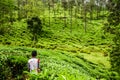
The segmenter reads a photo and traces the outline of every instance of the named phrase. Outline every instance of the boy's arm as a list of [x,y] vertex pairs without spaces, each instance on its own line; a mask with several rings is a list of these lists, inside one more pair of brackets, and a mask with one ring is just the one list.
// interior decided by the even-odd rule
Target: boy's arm
[[27,65],[29,72],[30,70],[30,65],[28,61]]
[[40,72],[40,66],[39,63],[40,65],[40,60],[38,58],[38,72]]

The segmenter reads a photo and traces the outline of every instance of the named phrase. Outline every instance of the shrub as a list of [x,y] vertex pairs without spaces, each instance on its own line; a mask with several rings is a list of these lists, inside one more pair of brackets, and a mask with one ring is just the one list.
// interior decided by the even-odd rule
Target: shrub
[[11,26],[7,24],[5,25],[0,25],[0,35],[4,35],[5,33],[9,33],[10,31]]
[[9,56],[6,62],[7,63],[7,67],[8,65],[10,69],[12,74],[12,77],[17,77],[18,75],[22,75],[23,71],[26,70],[27,70],[27,58],[26,58],[23,56]]
[[0,80],[10,80],[11,76],[11,72],[10,69],[6,64],[6,60],[7,60],[6,56],[0,55]]

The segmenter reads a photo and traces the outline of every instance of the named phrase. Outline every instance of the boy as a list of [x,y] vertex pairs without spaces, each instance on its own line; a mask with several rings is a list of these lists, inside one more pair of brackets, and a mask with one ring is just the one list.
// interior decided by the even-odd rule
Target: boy
[[40,60],[36,58],[37,54],[37,51],[32,51],[32,58],[28,60],[28,66],[30,73],[34,74],[38,74],[40,70],[39,67]]

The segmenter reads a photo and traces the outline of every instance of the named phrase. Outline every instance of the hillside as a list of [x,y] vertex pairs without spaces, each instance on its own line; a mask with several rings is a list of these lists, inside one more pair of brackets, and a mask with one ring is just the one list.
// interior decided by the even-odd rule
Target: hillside
[[[103,25],[103,21],[101,20],[92,20],[89,24],[88,22],[87,32],[84,32],[83,24],[82,20],[78,20],[80,21],[79,28],[75,22],[73,22],[73,25],[77,27],[72,28],[72,32],[70,27],[69,25],[63,29],[64,28],[60,26],[64,25],[58,22],[61,20],[58,20],[56,24],[54,22],[51,22],[51,27],[46,26],[48,25],[47,21],[43,24],[43,28],[41,34],[38,35],[38,41],[34,44],[35,43],[31,40],[32,35],[27,28],[27,26],[25,20],[24,19],[19,22],[14,22],[14,23],[11,27],[11,31],[8,32],[10,33],[5,33],[0,39],[1,42],[0,49],[1,60],[0,64],[5,64],[0,66],[2,67],[7,66],[7,68],[2,68],[2,70],[6,73],[2,73],[2,77],[4,77],[0,79],[9,79],[13,78],[20,79],[23,77],[21,74],[25,74],[27,69],[27,61],[30,57],[31,51],[35,49],[36,50],[38,51],[38,58],[40,58],[41,62],[40,67],[41,65],[41,73],[37,76],[35,76],[39,78],[37,79],[48,80],[96,80],[97,78],[103,80],[109,80],[110,78],[111,73],[109,70],[110,66],[109,57],[109,53],[111,50],[112,41],[110,35],[108,34],[104,34],[103,30],[102,29]],[[10,67],[13,67],[9,64],[13,64],[15,69],[17,73],[17,70],[19,74],[14,73],[14,70]],[[25,68],[18,67],[20,65]],[[10,63],[3,63],[7,61]]]
[[[120,80],[120,50],[120,10],[120,0],[1,0],[0,3],[0,80]],[[37,58],[40,58],[40,66],[41,72],[37,75],[32,74],[28,71],[32,71],[27,69],[32,66],[27,62],[31,57],[31,52],[36,50],[34,56],[37,50],[37,54],[38,52]],[[33,71],[38,70],[39,64],[37,60],[35,66]]]
[[[105,79],[105,80],[109,79],[110,75],[110,74],[107,67],[105,67],[109,65],[108,59],[110,58],[106,57],[108,58],[102,56],[102,57],[97,55],[91,56],[93,55],[82,53],[73,53],[65,51],[59,50],[40,49],[39,49],[35,49],[38,51],[38,58],[40,58],[41,62],[40,67],[41,65],[41,72],[39,76],[38,77],[39,79],[43,79],[48,80],[48,79],[53,80],[82,80],[88,80],[90,79],[95,80],[97,78],[101,79]],[[21,64],[23,67],[26,67],[27,61],[29,57],[30,59],[30,52],[36,48],[17,47],[4,46],[0,46],[0,52],[2,56],[1,55],[1,60],[6,62],[7,60],[7,64],[5,63],[4,63],[8,69],[5,69],[5,71],[3,67],[3,69],[6,73],[6,70],[11,72],[5,74],[8,76],[10,76],[11,73],[16,75],[14,72],[15,69],[17,74],[17,70],[19,74],[21,67],[20,69]],[[11,68],[10,67],[10,64],[13,64],[14,64],[14,70]],[[88,59],[89,58],[93,58],[97,61],[95,62],[94,60]],[[87,57],[87,58],[86,60],[84,57]],[[84,56],[81,54],[85,54]],[[18,79],[21,77],[17,77]],[[16,77],[14,75],[12,76]],[[98,60],[96,59],[99,58]],[[87,56],[89,56],[88,58]],[[106,65],[107,63],[108,65]],[[98,58],[95,58],[96,57]]]

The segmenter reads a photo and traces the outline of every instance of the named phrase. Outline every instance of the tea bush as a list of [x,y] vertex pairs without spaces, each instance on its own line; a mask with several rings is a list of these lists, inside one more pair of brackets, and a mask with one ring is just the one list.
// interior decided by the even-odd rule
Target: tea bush
[[4,60],[3,58],[3,54],[1,58],[0,56],[1,59],[0,64],[1,69],[0,70],[1,70],[0,79],[5,80],[9,79],[16,78],[19,76],[19,79],[22,78],[21,76],[24,70],[27,70],[27,58],[26,58],[23,56],[16,56],[12,55],[14,56],[10,55],[6,57],[4,54]]
[[0,80],[7,80],[11,79],[11,75],[12,75],[10,68],[8,67],[6,63],[7,57],[5,55],[1,55],[0,53]]
[[22,75],[23,71],[26,70],[27,70],[27,58],[26,58],[23,56],[9,56],[6,62],[7,66],[9,66],[10,69],[12,74],[12,77],[16,77],[20,75]]

